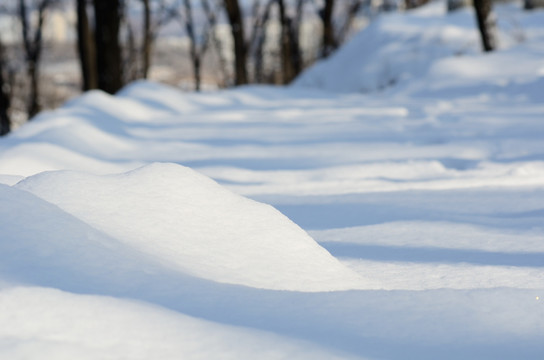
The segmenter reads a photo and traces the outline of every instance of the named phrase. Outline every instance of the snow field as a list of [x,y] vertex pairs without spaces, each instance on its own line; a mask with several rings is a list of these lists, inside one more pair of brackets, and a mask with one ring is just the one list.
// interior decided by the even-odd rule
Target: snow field
[[543,354],[544,314],[544,107],[542,90],[544,71],[544,12],[522,12],[519,3],[497,5],[501,50],[491,54],[480,54],[472,11],[445,14],[445,3],[438,1],[416,11],[379,18],[330,59],[307,71],[293,86],[282,88],[252,86],[210,93],[189,94],[161,85],[143,82],[131,84],[114,97],[93,91],[37,118],[0,141],[0,359],[92,359],[208,359],[212,358],[261,359],[537,359]]

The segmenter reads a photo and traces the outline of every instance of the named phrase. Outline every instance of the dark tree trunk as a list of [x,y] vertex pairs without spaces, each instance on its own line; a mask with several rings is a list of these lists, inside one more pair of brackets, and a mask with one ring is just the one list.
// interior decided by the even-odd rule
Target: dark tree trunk
[[6,78],[7,71],[6,66],[7,68],[5,53],[3,44],[0,40],[0,136],[5,135],[10,132],[10,125],[9,110],[11,103],[11,98],[9,92],[7,88],[8,82]]
[[480,32],[483,49],[487,52],[492,51],[496,48],[495,33],[494,35],[495,27],[494,20],[492,16],[492,7],[491,0],[474,0],[474,5],[479,31]]
[[279,7],[279,13],[281,28],[280,42],[281,56],[282,82],[286,84],[291,81],[294,76],[293,71],[291,64],[291,49],[289,31],[290,24],[285,11],[285,5],[283,0],[277,0]]
[[300,29],[302,22],[302,17],[304,0],[298,0],[296,7],[296,11],[295,18],[290,21],[288,29],[289,31],[288,35],[290,39],[291,53],[291,59],[293,70],[293,76],[292,80],[302,72],[303,68],[302,50],[300,46]]
[[29,98],[28,113],[29,119],[33,118],[37,114],[38,114],[41,109],[39,101],[39,95],[40,97],[39,88],[39,72],[38,63],[33,61],[27,61],[27,72],[30,82],[30,93]]
[[121,20],[121,5],[120,0],[94,0],[95,18],[95,38],[98,76],[98,87],[104,91],[113,94],[119,90],[123,85],[123,75],[121,49],[119,41],[119,31]]
[[321,57],[325,58],[329,56],[337,47],[337,45],[334,34],[333,19],[333,15],[335,0],[325,0],[325,4],[323,8],[320,12],[320,16],[323,24],[323,35],[322,42]]
[[51,0],[41,0],[37,5],[38,20],[32,33],[31,24],[28,17],[28,8],[25,0],[19,0],[19,16],[21,23],[27,70],[27,74],[30,82],[29,95],[27,108],[28,118],[30,119],[40,111],[41,107],[39,101],[40,94],[39,91],[39,64],[41,57],[43,43],[42,32],[45,16],[45,12],[47,8],[52,2]]
[[92,32],[89,24],[87,11],[86,0],[77,0],[77,24],[78,50],[80,63],[82,74],[82,87],[83,91],[94,89],[98,87],[96,60],[95,46]]
[[235,65],[235,85],[243,85],[248,83],[247,68],[247,47],[245,39],[244,30],[243,18],[238,0],[224,0],[224,4],[231,28],[234,43]]
[[300,73],[302,66],[301,55],[297,36],[294,27],[293,20],[287,15],[284,0],[278,0],[281,28],[280,44],[282,60],[281,59],[282,67],[282,82],[287,85],[290,82]]
[[405,0],[405,7],[407,10],[416,8],[424,5],[428,3],[429,0]]
[[151,13],[149,0],[142,0],[143,5],[144,9],[144,30],[142,52],[142,78],[147,79],[150,66],[151,66],[151,50],[152,42],[151,17]]
[[527,10],[532,10],[536,8],[543,8],[544,6],[544,1],[542,0],[524,0],[524,9]]

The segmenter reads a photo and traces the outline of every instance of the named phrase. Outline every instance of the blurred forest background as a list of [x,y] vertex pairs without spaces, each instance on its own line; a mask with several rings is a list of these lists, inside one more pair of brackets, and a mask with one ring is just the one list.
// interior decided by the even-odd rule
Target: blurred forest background
[[[173,85],[192,91],[221,88],[246,84],[288,84],[306,68],[320,59],[327,57],[381,12],[406,11],[424,4],[429,0],[2,0],[0,6],[0,135],[6,134],[44,109],[52,109],[84,91],[99,89],[112,94],[128,83],[140,79],[148,79]],[[483,51],[492,51],[496,46],[493,31],[492,0],[447,0],[446,5],[449,12],[468,6],[475,6],[476,25],[481,33]],[[525,8],[530,9],[544,4],[544,0],[525,0]]]

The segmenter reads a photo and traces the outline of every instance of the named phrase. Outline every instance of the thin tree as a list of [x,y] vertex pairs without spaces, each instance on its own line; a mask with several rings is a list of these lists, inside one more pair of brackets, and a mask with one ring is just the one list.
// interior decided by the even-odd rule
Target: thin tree
[[7,74],[8,72],[7,68],[7,64],[4,46],[0,38],[0,136],[5,135],[10,132],[10,124],[9,109],[11,104],[11,100],[10,91],[8,88]]
[[82,77],[82,90],[85,91],[98,88],[98,78],[96,62],[96,54],[93,33],[90,26],[87,8],[87,0],[76,0],[77,18],[77,45]]
[[202,58],[207,48],[208,40],[208,32],[207,25],[203,31],[203,38],[200,44],[198,42],[193,16],[193,12],[190,0],[183,0],[184,12],[185,17],[184,18],[185,27],[190,41],[190,53],[193,69],[195,87],[195,91],[201,91],[201,68]]
[[37,12],[37,20],[34,24],[29,18],[31,9],[25,0],[19,0],[18,15],[21,23],[22,35],[25,57],[27,75],[30,83],[27,111],[29,120],[40,111],[41,107],[39,100],[40,99],[39,86],[39,67],[43,45],[43,38],[42,34],[46,11],[48,7],[54,3],[54,0],[40,0],[37,4],[35,11]]
[[149,0],[141,0],[143,7],[143,22],[144,26],[143,31],[142,59],[142,69],[141,74],[142,78],[147,79],[150,66],[151,66],[151,57],[153,36],[152,32],[151,15],[151,9]]
[[474,6],[479,30],[481,37],[482,46],[484,51],[488,52],[492,51],[496,48],[495,27],[495,22],[494,18],[492,14],[492,5],[491,0],[474,0]]
[[121,0],[93,0],[94,6],[95,32],[96,59],[98,75],[98,87],[102,90],[111,94],[115,93],[123,86],[122,55],[119,39],[119,32],[121,21],[122,11]]
[[234,42],[235,68],[235,85],[243,85],[248,83],[247,62],[247,46],[244,31],[244,21],[238,0],[224,0],[223,2],[231,28],[231,30]]
[[[143,11],[143,21],[141,50],[139,52],[141,57],[139,61],[139,74],[137,77],[145,79],[149,78],[149,73],[152,63],[153,46],[157,36],[162,26],[177,18],[179,14],[179,7],[178,3],[167,0],[141,0]],[[134,31],[130,26],[127,30],[134,32]],[[134,48],[136,49],[136,44],[134,44]],[[136,61],[136,59],[131,60]]]

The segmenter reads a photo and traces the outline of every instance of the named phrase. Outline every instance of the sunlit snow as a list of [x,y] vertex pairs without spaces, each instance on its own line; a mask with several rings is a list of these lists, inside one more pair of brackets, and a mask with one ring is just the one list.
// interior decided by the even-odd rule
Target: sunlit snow
[[78,97],[56,111],[44,112],[0,141],[0,359],[538,359],[544,351],[544,58],[544,11],[523,12],[519,3],[496,5],[501,48],[492,54],[481,54],[472,10],[446,14],[444,2],[435,2],[407,14],[383,15],[331,57],[306,71],[294,84],[284,88],[256,86],[196,94],[149,82],[132,83],[114,97],[95,90]]

